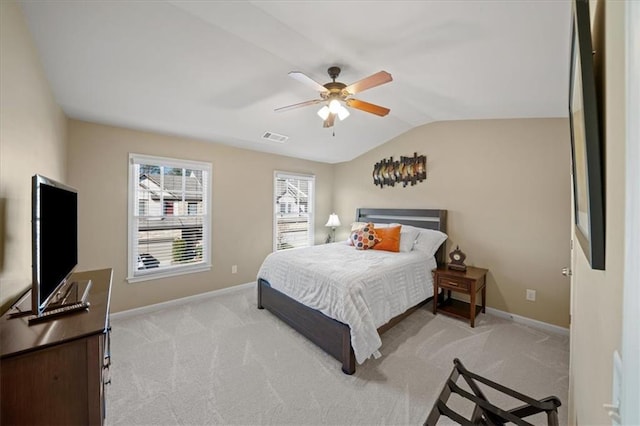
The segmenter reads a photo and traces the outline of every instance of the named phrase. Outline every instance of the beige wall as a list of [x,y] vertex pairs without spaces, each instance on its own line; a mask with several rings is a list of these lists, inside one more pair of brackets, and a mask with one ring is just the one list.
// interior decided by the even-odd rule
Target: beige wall
[[[313,173],[317,176],[316,220],[317,242],[325,239],[324,223],[333,205],[345,225],[350,222],[358,206],[385,207],[448,208],[450,245],[458,243],[468,256],[468,263],[489,268],[488,306],[561,326],[568,325],[568,284],[557,272],[569,262],[567,246],[570,204],[568,129],[566,120],[495,120],[434,123],[417,128],[350,162],[335,166],[231,148],[226,146],[75,121],[68,122],[54,100],[19,6],[15,2],[1,1],[0,14],[0,303],[4,307],[31,284],[30,177],[36,172],[68,183],[80,189],[80,269],[114,267],[113,312],[253,281],[258,268],[272,244],[272,179],[274,170]],[[574,252],[573,301],[569,407],[572,424],[609,424],[601,404],[610,402],[612,352],[620,348],[624,211],[624,2],[592,1],[592,13],[606,24],[595,31],[599,50],[605,42],[607,255],[605,271],[591,271],[578,244]],[[132,284],[126,282],[127,153],[131,152],[211,161],[213,165],[213,268],[211,272]],[[379,189],[371,183],[372,164],[390,156],[411,155],[414,151],[428,156],[428,180],[414,187]],[[538,290],[538,301],[533,303],[523,300],[526,287]],[[346,239],[347,226],[341,227],[337,235]],[[232,264],[238,264],[238,275],[230,274]]]
[[60,181],[65,181],[66,135],[66,120],[61,110],[56,104],[44,75],[37,53],[20,8],[15,2],[1,0],[0,5],[0,244],[0,305],[3,313],[12,301],[31,285],[31,175],[38,173]]
[[[570,201],[570,151],[568,119],[526,119],[439,122],[416,128],[350,162],[337,165],[335,171],[334,205],[343,222],[350,223],[357,207],[439,208],[448,210],[448,250],[457,244],[467,256],[467,264],[489,268],[487,296],[489,307],[564,327],[569,325],[569,281],[560,274],[561,269],[569,265]],[[412,187],[374,187],[371,174],[375,163],[390,156],[413,155],[414,151],[427,156],[427,180]],[[525,301],[526,288],[537,290],[537,302]],[[340,229],[340,236],[346,239],[349,229],[345,226]]]
[[[259,267],[267,254],[272,251],[273,207],[272,207],[274,170],[316,174],[316,241],[323,241],[327,231],[324,225],[331,211],[332,165],[240,149],[224,145],[69,120],[69,182],[79,190],[79,269],[114,267],[112,302],[112,312],[129,309],[254,281]],[[212,271],[130,284],[125,279],[127,271],[127,185],[129,152],[211,162],[213,168],[212,209],[212,266]],[[232,265],[238,265],[238,274],[231,274]]]
[[624,35],[625,31],[624,2],[599,1],[591,3],[593,27],[594,48],[604,59],[604,70],[598,70],[604,81],[605,123],[606,261],[606,271],[592,270],[579,244],[574,251],[574,273],[572,287],[573,308],[571,329],[570,414],[572,424],[611,424],[602,405],[611,401],[613,351],[621,349],[625,206],[625,103]]

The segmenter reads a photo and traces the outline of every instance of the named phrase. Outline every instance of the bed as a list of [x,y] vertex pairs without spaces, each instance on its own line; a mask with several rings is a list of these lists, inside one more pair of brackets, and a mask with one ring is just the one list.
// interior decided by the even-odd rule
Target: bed
[[[379,250],[368,250],[367,260],[373,265],[377,263],[387,265],[385,269],[368,276],[370,280],[379,275],[397,274],[401,265],[406,264],[406,271],[399,274],[419,277],[423,293],[417,294],[415,290],[410,291],[412,299],[408,299],[400,289],[400,294],[385,293],[382,298],[391,300],[402,299],[411,305],[387,309],[385,313],[370,313],[371,318],[356,318],[351,315],[351,304],[359,311],[364,303],[345,293],[345,307],[332,308],[314,293],[305,294],[302,288],[307,286],[321,289],[320,293],[329,292],[333,280],[353,280],[358,268],[365,269],[363,253],[348,246],[345,241],[321,246],[273,253],[266,258],[258,274],[257,287],[257,308],[269,311],[342,363],[342,371],[346,374],[354,374],[357,362],[361,363],[371,355],[377,355],[376,351],[369,353],[375,346],[375,338],[392,327],[432,299],[431,270],[445,261],[445,243],[440,246],[433,257],[414,253],[386,253]],[[418,209],[381,209],[361,208],[356,211],[356,222],[383,224],[399,223],[407,226],[402,229],[413,227],[446,232],[446,210]],[[296,278],[297,284],[286,283],[282,273],[276,271],[284,269],[301,268]],[[325,261],[317,265],[311,261],[302,266],[295,263],[305,262],[312,253]],[[361,257],[346,269],[343,264],[348,262],[335,259],[347,259],[352,255]],[[356,332],[372,338],[374,343],[364,343]],[[298,289],[300,294],[293,294],[291,289]],[[343,322],[333,318],[348,318]],[[417,272],[419,262],[422,272]],[[364,316],[368,315],[365,305]],[[379,324],[383,317],[385,324]],[[393,312],[399,308],[403,312]],[[393,317],[384,317],[392,313]],[[417,295],[421,300],[414,300]]]

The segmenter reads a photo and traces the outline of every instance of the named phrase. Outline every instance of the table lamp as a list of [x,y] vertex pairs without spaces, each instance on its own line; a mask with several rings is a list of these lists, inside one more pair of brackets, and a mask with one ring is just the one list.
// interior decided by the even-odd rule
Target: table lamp
[[341,225],[338,215],[334,213],[331,213],[328,220],[325,226],[327,227],[331,227],[332,229],[331,233],[328,237],[326,242],[334,242],[335,240],[335,228]]

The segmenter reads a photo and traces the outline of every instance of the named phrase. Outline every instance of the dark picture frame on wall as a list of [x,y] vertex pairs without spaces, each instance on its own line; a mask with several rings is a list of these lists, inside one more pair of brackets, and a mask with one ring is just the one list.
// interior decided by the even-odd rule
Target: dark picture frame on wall
[[601,140],[598,102],[596,90],[588,0],[574,0],[573,5],[572,40],[569,97],[569,118],[571,135],[575,224],[576,236],[593,269],[605,270],[605,214]]

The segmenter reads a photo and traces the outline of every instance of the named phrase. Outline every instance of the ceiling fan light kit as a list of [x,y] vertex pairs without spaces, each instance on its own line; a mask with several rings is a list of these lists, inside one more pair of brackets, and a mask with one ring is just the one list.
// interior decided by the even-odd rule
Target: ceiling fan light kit
[[328,117],[330,113],[330,111],[329,107],[325,105],[318,111],[318,115],[324,120],[326,120]]
[[350,114],[349,112],[344,106],[340,105],[340,107],[337,114],[338,114],[338,117],[341,121],[347,118]]
[[336,99],[332,99],[329,103],[329,108],[330,112],[335,114],[338,113],[341,107],[341,106],[340,102]]
[[301,72],[297,71],[290,72],[289,76],[319,92],[320,98],[275,109],[275,111],[284,111],[310,105],[321,103],[325,103],[318,113],[324,122],[323,127],[333,127],[336,115],[341,120],[345,119],[351,114],[345,106],[381,116],[386,116],[390,111],[390,109],[355,99],[350,96],[366,90],[392,81],[392,75],[385,71],[381,71],[348,86],[336,80],[340,73],[340,67],[333,66],[328,69],[328,73],[332,81],[322,85]]

